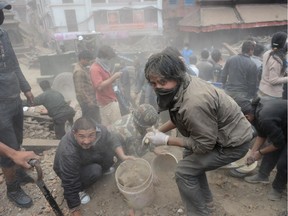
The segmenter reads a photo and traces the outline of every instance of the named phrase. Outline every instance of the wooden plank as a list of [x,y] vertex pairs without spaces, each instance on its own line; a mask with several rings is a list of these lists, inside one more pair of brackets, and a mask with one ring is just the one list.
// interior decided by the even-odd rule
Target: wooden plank
[[38,151],[42,151],[57,147],[60,141],[60,140],[41,139],[36,139],[26,138],[24,139],[23,140],[22,147],[27,150]]

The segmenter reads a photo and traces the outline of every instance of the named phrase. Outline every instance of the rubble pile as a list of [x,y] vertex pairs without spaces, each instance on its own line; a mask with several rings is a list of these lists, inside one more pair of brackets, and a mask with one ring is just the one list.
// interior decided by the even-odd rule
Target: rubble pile
[[45,139],[55,139],[55,134],[53,128],[53,124],[51,120],[45,120],[39,121],[32,117],[25,117],[24,120],[24,129],[23,136],[24,138]]

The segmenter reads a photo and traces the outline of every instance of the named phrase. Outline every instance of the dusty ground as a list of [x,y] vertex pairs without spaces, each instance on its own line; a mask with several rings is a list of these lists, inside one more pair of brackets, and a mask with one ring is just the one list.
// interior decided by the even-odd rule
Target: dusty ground
[[[208,173],[209,182],[213,193],[216,206],[215,216],[282,216],[287,215],[287,195],[277,202],[269,201],[266,196],[272,184],[266,185],[259,184],[255,185],[246,183],[244,180],[231,177],[227,174],[227,170],[217,170]],[[98,182],[90,188],[88,192],[91,197],[91,202],[81,207],[83,216],[124,216],[128,215],[129,208],[123,196],[119,191],[116,185],[114,173],[108,176],[105,176]],[[182,204],[171,170],[167,170],[167,179],[161,180],[154,186],[155,196],[151,205],[135,212],[137,216],[170,216],[185,215],[185,210]],[[41,192],[35,184],[28,184],[23,187],[28,194],[33,198],[34,205],[28,209],[21,209],[14,206],[6,197],[6,188],[3,179],[3,175],[0,174],[0,216],[28,216],[45,215],[49,216],[54,214]],[[56,200],[65,215],[69,215],[66,204],[62,194],[63,192],[58,178],[53,171],[52,166],[55,152],[55,148],[44,152],[41,161],[41,165],[44,172],[44,181]],[[23,64],[22,68],[33,89],[33,93],[36,95],[41,92],[39,87],[36,82],[36,79],[39,75],[39,71],[35,69],[28,70]],[[181,151],[177,148],[170,148],[170,150],[179,160],[181,157]],[[155,156],[150,152],[143,157],[151,163]],[[272,181],[275,174],[275,170],[270,177]]]

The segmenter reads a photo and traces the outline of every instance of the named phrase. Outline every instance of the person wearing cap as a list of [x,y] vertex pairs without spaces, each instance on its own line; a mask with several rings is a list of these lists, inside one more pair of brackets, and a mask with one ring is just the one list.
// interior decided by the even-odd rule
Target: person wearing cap
[[[116,150],[121,144],[118,137],[113,132],[109,132],[105,126],[101,125],[86,117],[81,117],[75,121],[71,131],[67,132],[60,142],[57,148],[54,160],[53,169],[57,175],[61,180],[64,191],[64,197],[71,212],[71,215],[76,216],[81,216],[81,204],[87,204],[90,200],[90,196],[84,191],[100,179],[103,175],[107,175],[114,172],[114,157],[117,152]],[[128,156],[121,159],[125,160],[134,158]]]
[[[145,66],[145,77],[153,88],[157,96],[157,101],[160,112],[168,109],[171,119],[153,131],[147,133],[143,139],[143,143],[154,146],[167,145],[183,147],[183,159],[179,161],[176,169],[175,178],[181,197],[186,208],[187,216],[209,216],[213,210],[213,199],[206,176],[206,172],[224,166],[245,156],[248,151],[252,135],[252,129],[250,124],[247,120],[234,100],[230,97],[222,90],[203,80],[197,77],[188,76],[185,65],[177,55],[161,52],[151,56]],[[170,136],[165,133],[175,128],[183,135],[179,137]]]
[[[2,28],[0,28],[0,51],[1,55],[0,60],[0,99],[1,103],[0,110],[0,142],[15,150],[19,151],[23,140],[23,111],[22,102],[20,96],[20,92],[23,92],[28,101],[28,103],[33,104],[33,99],[34,97],[31,91],[31,87],[22,72],[18,61],[12,46],[7,32]],[[11,158],[1,155],[0,162],[7,187],[7,197],[19,207],[22,208],[29,208],[33,203],[31,198],[24,192],[20,186],[20,183],[26,183],[28,182],[23,180],[26,179],[27,175],[23,170],[18,168],[15,163]],[[11,5],[3,1],[0,1],[0,25],[2,25],[5,18],[3,9],[11,10]]]
[[263,98],[269,99],[282,98],[283,90],[283,84],[288,83],[287,70],[287,63],[286,59],[287,51],[287,46],[286,42],[287,38],[287,33],[283,32],[277,32],[272,36],[271,43],[271,50],[266,51],[263,55],[263,63],[261,80],[260,81],[258,95]]
[[95,61],[91,66],[90,71],[90,75],[92,83],[96,96],[97,101],[100,107],[101,120],[103,125],[107,126],[113,123],[117,120],[121,118],[121,115],[118,100],[117,102],[117,97],[115,93],[113,88],[113,84],[116,80],[120,78],[122,72],[114,72],[112,75],[114,65],[112,63],[112,59],[117,56],[111,46],[103,45],[99,49],[97,57]]
[[100,109],[96,99],[95,91],[94,91],[90,77],[89,69],[91,64],[91,62],[93,59],[93,54],[88,50],[84,50],[79,53],[78,58],[78,63],[75,65],[73,74],[73,78],[75,89],[76,97],[82,111],[82,116],[87,117],[93,119],[96,123],[101,123]]
[[257,92],[257,77],[258,73],[256,64],[250,59],[253,54],[255,46],[255,42],[250,40],[246,40],[242,45],[241,53],[237,55],[231,56],[226,62],[221,75],[221,82],[223,83],[223,87],[226,93],[233,98],[237,97],[241,97],[251,99],[255,97]]
[[[235,101],[238,103],[247,119],[253,124],[257,131],[257,136],[251,152],[247,159],[247,164],[250,164],[263,158],[257,174],[243,178],[245,181],[251,183],[263,183],[268,184],[271,171],[277,166],[277,172],[272,184],[272,188],[268,195],[268,199],[275,201],[281,199],[282,193],[285,189],[287,184],[287,101],[282,99],[266,100],[256,98],[251,102],[248,100],[239,99]],[[268,141],[268,145],[264,146],[265,141]]]
[[152,105],[148,104],[142,104],[131,113],[122,117],[121,119],[117,121],[112,125],[108,126],[108,130],[117,134],[121,142],[121,146],[115,149],[119,156],[121,160],[125,160],[127,157],[127,155],[132,155],[136,156],[141,157],[150,150],[147,145],[141,146],[142,140],[146,133],[148,129],[152,127],[157,124],[158,120],[158,113]]

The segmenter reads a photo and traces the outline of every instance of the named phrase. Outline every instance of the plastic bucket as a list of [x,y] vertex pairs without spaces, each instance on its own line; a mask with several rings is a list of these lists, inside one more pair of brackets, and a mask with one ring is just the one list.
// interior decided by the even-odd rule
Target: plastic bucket
[[127,160],[121,163],[118,167],[115,173],[115,177],[117,186],[119,190],[125,198],[129,206],[135,209],[141,209],[151,204],[154,198],[154,194],[153,177],[152,170],[150,164],[146,160],[139,158],[135,160]]
[[175,171],[178,161],[176,157],[171,153],[165,153],[167,154],[162,154],[155,157],[152,162],[152,168],[154,172],[155,173],[164,172]]

